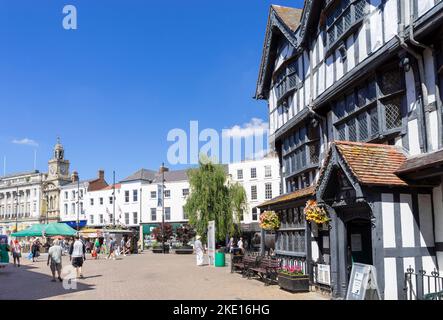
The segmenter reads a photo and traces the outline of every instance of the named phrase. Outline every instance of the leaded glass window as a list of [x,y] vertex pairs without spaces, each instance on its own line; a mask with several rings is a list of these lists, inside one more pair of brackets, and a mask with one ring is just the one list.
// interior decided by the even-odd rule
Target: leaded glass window
[[338,139],[343,141],[346,140],[345,124],[343,124],[338,126],[337,127],[338,135]]
[[366,12],[366,7],[367,1],[365,0],[353,1],[352,4],[350,0],[340,0],[342,1],[337,1],[337,3],[332,11],[327,14],[327,23],[328,45],[331,46],[343,36],[355,23],[360,21],[364,16]]
[[402,99],[401,97],[397,97],[387,101],[384,103],[385,113],[385,117],[386,129],[388,130],[400,127],[402,122],[401,109],[401,105]]
[[398,70],[394,70],[383,73],[380,78],[380,89],[382,94],[385,95],[396,92],[402,89],[402,83],[400,73],[401,72],[397,69]]
[[403,115],[404,87],[403,74],[396,68],[381,72],[363,83],[355,87],[352,94],[348,94],[345,98],[339,98],[333,106],[333,112],[336,117],[334,121],[335,132],[335,138],[339,140],[358,141],[364,142],[376,139],[387,134],[393,133],[401,128]]
[[356,2],[354,6],[355,6],[355,16],[356,20],[358,20],[365,16],[366,12],[366,0],[360,0]]
[[377,108],[375,107],[370,110],[370,114],[371,130],[371,137],[375,137],[379,133],[378,114]]
[[365,112],[358,116],[359,135],[359,141],[366,141],[368,138],[368,134],[367,117],[367,113]]
[[357,141],[357,131],[355,118],[353,118],[346,124],[348,125],[349,135],[349,140],[352,141]]

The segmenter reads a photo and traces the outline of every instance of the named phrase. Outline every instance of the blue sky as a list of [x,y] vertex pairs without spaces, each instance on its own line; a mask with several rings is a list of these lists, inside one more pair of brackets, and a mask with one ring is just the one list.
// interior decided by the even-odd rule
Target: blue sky
[[[174,128],[189,130],[189,121],[198,119],[200,129],[211,128],[218,130],[248,123],[255,117],[267,121],[266,103],[253,100],[269,7],[271,3],[298,7],[302,7],[302,1],[225,0],[172,0],[164,1],[132,0],[69,0],[12,1],[0,0],[0,108],[1,112],[0,139],[0,174],[3,174],[3,156],[7,157],[7,173],[32,170],[34,161],[34,149],[38,150],[37,169],[45,171],[57,137],[60,136],[66,150],[66,156],[71,162],[71,170],[78,170],[82,179],[94,177],[98,169],[105,169],[109,181],[112,170],[116,170],[117,178],[121,179],[142,167],[156,169],[165,160],[170,143],[166,139],[168,131]],[[74,4],[78,11],[78,30],[68,30],[62,28],[63,7],[68,4]],[[24,139],[33,140],[39,147],[14,143]]]

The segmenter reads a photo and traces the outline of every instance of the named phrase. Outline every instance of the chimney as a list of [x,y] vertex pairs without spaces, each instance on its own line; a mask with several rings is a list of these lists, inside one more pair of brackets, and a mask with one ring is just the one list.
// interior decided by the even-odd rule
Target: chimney
[[159,172],[159,174],[162,174],[164,172],[168,172],[169,170],[169,168],[165,167],[164,164],[160,167]]
[[98,172],[98,176],[99,180],[104,181],[105,179],[105,174],[104,170],[99,170]]
[[79,178],[78,173],[77,171],[74,171],[71,176],[71,180],[73,183],[78,182]]

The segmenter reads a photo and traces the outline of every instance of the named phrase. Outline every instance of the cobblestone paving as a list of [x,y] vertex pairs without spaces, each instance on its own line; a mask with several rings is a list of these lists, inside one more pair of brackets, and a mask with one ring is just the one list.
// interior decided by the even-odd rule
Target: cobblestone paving
[[[76,290],[65,290],[60,282],[52,283],[49,268],[46,264],[46,256],[42,255],[37,262],[33,263],[24,258],[20,268],[15,268],[12,264],[5,269],[0,269],[0,299],[77,299],[81,300],[102,299],[142,299],[201,300],[242,300],[246,299],[257,300],[299,300],[328,299],[318,293],[292,294],[279,289],[278,285],[266,286],[260,281],[253,279],[249,280],[238,274],[230,274],[230,267],[218,268],[206,266],[200,267],[195,266],[195,255],[156,254],[146,251],[143,254],[121,257],[114,261],[105,259],[95,260],[87,259],[84,266],[84,274],[85,278],[78,281]],[[64,256],[64,266],[69,265],[69,258]]]

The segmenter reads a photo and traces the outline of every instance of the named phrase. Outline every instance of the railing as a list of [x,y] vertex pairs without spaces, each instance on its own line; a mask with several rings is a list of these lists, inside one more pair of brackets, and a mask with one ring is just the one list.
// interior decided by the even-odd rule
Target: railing
[[405,300],[443,300],[443,278],[436,269],[429,274],[423,270],[419,270],[417,274],[411,266],[406,270],[405,277],[405,284],[404,288],[405,296],[404,295]]

